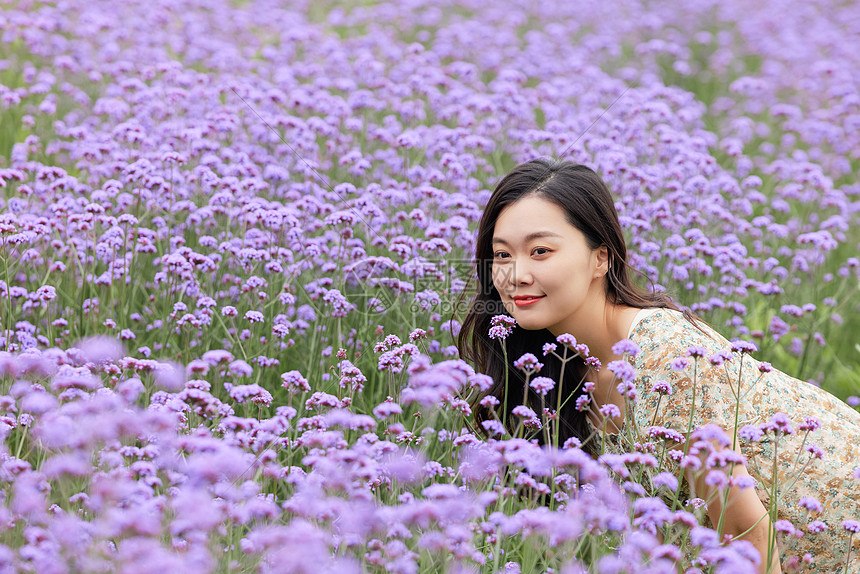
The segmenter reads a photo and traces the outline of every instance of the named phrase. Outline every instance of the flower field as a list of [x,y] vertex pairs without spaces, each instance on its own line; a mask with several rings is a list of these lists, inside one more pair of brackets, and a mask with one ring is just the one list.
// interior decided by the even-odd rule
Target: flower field
[[[613,190],[635,269],[729,338],[754,342],[756,358],[860,405],[860,75],[860,19],[853,1],[647,2],[420,0],[393,1],[150,0],[41,2],[12,0],[0,10],[0,572],[506,572],[756,572],[759,555],[747,541],[721,542],[696,501],[671,500],[678,481],[645,452],[595,460],[572,443],[553,449],[475,421],[470,407],[490,381],[459,357],[455,340],[475,289],[474,230],[496,181],[519,162],[554,155],[592,166]],[[830,524],[849,538],[860,526]],[[817,527],[797,524],[808,537]]]

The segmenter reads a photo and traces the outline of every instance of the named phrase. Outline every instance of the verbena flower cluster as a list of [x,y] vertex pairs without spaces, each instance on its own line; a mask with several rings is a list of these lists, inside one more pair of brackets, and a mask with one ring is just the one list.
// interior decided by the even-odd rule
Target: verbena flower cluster
[[[614,192],[635,268],[730,337],[755,341],[740,347],[858,404],[855,342],[839,333],[858,332],[860,109],[858,28],[851,3],[695,2],[539,3],[411,0],[379,3],[74,0],[60,4],[20,1],[0,11],[0,492],[0,571],[67,572],[419,572],[753,572],[760,556],[744,541],[725,542],[703,525],[703,500],[667,500],[679,482],[645,451],[591,459],[575,441],[545,449],[491,419],[477,429],[470,408],[493,382],[460,359],[454,345],[465,310],[454,303],[473,292],[475,228],[496,180],[515,164],[542,155],[559,155],[595,167]],[[509,361],[529,373],[531,388],[543,397],[558,383],[540,375],[538,352],[589,351],[570,337]],[[815,422],[778,419],[740,432],[746,441],[768,432],[812,432]],[[522,405],[513,414],[530,436],[548,427],[554,404],[540,414]],[[859,526],[814,521],[807,525],[777,524],[781,536]],[[517,326],[498,308],[490,336],[503,342]],[[608,364],[631,402],[629,364]],[[714,473],[727,465],[715,450],[702,471]],[[654,441],[672,441],[670,430],[653,428]],[[586,383],[576,405],[587,409],[590,389]],[[671,385],[655,380],[654,393],[671,394]],[[681,370],[696,361],[695,351],[674,365]],[[708,476],[724,488],[726,473]]]

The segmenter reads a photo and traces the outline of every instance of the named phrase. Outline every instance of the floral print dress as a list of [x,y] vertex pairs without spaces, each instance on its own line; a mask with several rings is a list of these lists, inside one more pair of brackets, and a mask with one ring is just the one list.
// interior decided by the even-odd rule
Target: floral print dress
[[[789,520],[803,535],[779,535],[784,557],[812,555],[813,563],[800,562],[800,572],[815,573],[842,572],[846,561],[850,533],[841,525],[844,520],[860,520],[860,481],[853,475],[860,462],[860,414],[842,401],[818,387],[764,366],[746,353],[722,354],[729,359],[717,366],[708,359],[715,353],[731,349],[731,343],[701,321],[701,330],[688,321],[680,312],[668,309],[651,310],[633,326],[629,338],[641,348],[635,359],[637,400],[625,417],[625,426],[632,423],[640,442],[649,440],[643,434],[652,426],[663,426],[686,434],[692,413],[692,428],[711,423],[719,425],[731,438],[737,417],[737,428],[768,423],[775,413],[786,413],[794,434],[764,433],[758,441],[739,439],[740,449],[747,460],[748,473],[755,479],[757,494],[767,509],[774,479],[778,494],[778,520]],[[849,572],[860,572],[860,534],[854,534]],[[706,354],[701,358],[686,357],[690,365],[682,370],[673,360],[683,357],[691,346],[702,347]],[[799,504],[804,497],[815,497],[823,507],[821,512],[810,511]],[[651,389],[658,380],[671,384],[672,394],[665,396]],[[819,430],[804,432],[806,417],[814,417],[822,424]],[[810,532],[809,523],[816,520],[826,523],[828,529],[818,533]]]

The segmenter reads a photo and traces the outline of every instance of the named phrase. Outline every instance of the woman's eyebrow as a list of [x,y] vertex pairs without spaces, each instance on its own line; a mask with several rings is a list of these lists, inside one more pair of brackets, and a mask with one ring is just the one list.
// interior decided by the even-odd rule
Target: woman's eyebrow
[[[539,231],[528,234],[524,237],[524,242],[529,242],[535,239],[548,237],[561,238],[563,237],[556,233],[549,231]],[[512,245],[504,239],[498,237],[494,237],[491,243],[500,243],[498,244]]]

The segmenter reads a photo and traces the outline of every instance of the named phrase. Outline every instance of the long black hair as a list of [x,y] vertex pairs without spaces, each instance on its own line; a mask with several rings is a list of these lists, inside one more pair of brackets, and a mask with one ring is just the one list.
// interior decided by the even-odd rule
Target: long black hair
[[[490,417],[490,411],[478,403],[485,395],[494,395],[507,413],[508,431],[513,432],[511,410],[522,403],[526,380],[524,374],[508,365],[508,382],[509,396],[505,396],[505,363],[501,345],[505,345],[508,361],[512,362],[525,353],[533,353],[544,365],[539,374],[553,379],[557,385],[544,399],[546,406],[555,407],[559,392],[563,394],[564,405],[558,415],[558,446],[573,436],[585,443],[589,436],[585,413],[577,410],[570,396],[585,377],[588,368],[580,357],[565,365],[564,380],[559,386],[562,362],[551,354],[542,356],[543,344],[557,342],[548,329],[528,330],[518,327],[502,342],[489,338],[492,316],[506,313],[492,279],[492,236],[499,215],[504,208],[527,196],[535,196],[553,203],[563,209],[567,221],[583,233],[590,249],[607,246],[609,266],[604,282],[606,299],[609,303],[637,308],[678,308],[666,294],[640,288],[631,282],[625,241],[611,193],[599,176],[591,168],[568,161],[548,159],[536,159],[517,166],[499,182],[491,196],[480,220],[476,244],[477,289],[459,333],[457,345],[461,357],[473,363],[478,371],[491,377],[494,383],[487,393],[475,399],[472,407],[478,426]],[[540,415],[542,403],[541,398],[534,390],[528,389],[527,405]],[[692,314],[684,313],[692,321]]]

